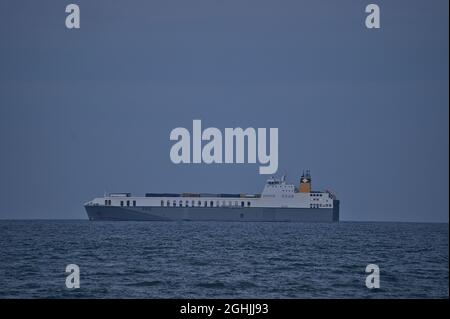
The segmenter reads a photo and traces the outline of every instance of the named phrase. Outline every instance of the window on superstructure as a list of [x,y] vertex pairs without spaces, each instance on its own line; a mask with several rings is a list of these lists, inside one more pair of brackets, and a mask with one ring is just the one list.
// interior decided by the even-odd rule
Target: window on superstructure
[[126,203],[128,207],[129,205],[130,207],[130,201],[128,199]]
[[180,205],[178,206],[183,207],[182,201],[180,199],[179,204]]
[[214,205],[213,201],[210,201],[210,207],[213,207]]
[[199,208],[201,205],[201,201],[199,199],[198,204]]
[[124,204],[124,202],[122,201],[120,201],[120,205],[123,206]]
[[167,200],[167,206],[170,206],[170,202],[171,201]]
[[135,208],[136,204],[136,200],[133,200],[133,205]]
[[195,202],[196,201],[192,200],[191,205],[193,208],[195,206]]
[[185,207],[189,207],[189,202],[187,201],[185,201]]
[[105,200],[105,206],[109,205],[108,204],[108,200]]
[[207,201],[204,201],[204,207],[207,207]]
[[164,200],[161,200],[161,206],[164,206]]
[[244,207],[245,204],[242,200],[241,205],[241,207]]
[[247,203],[248,208],[249,206],[250,208],[251,203],[249,200]]

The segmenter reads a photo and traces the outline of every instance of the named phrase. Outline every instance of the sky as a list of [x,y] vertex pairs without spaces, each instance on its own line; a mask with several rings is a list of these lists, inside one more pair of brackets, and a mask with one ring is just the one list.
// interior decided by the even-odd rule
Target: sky
[[[65,26],[67,1],[38,1],[0,0],[0,219],[87,219],[83,203],[109,192],[160,192],[259,193],[269,175],[259,175],[258,164],[173,164],[169,155],[173,142],[168,138],[172,129],[183,126],[192,132],[192,120],[201,118],[203,127],[274,128],[279,128],[279,174],[287,173],[287,180],[297,185],[303,169],[311,169],[313,189],[334,191],[341,201],[341,220],[364,221],[448,222],[449,200],[449,87],[448,0],[371,1],[345,0],[340,1],[234,0],[89,1],[73,0],[80,7],[81,28],[68,30]],[[377,3],[381,10],[381,29],[367,29],[365,8],[368,3]]]

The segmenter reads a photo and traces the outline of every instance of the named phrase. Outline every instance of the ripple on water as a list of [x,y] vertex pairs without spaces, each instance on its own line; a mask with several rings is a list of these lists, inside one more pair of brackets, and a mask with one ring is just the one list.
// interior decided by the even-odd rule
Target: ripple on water
[[[295,223],[234,223],[204,222],[156,223],[65,221],[0,221],[0,296],[8,298],[72,298],[87,297],[102,298],[163,297],[188,296],[192,298],[209,297],[300,298],[448,298],[448,224],[372,223],[309,224]],[[80,266],[81,289],[76,292],[65,289],[65,266],[71,262]],[[365,288],[365,268],[371,262],[380,266],[382,288],[374,292]]]
[[144,281],[131,283],[127,284],[127,286],[138,287],[150,287],[160,285],[164,284],[162,283],[164,282],[156,280],[154,281]]

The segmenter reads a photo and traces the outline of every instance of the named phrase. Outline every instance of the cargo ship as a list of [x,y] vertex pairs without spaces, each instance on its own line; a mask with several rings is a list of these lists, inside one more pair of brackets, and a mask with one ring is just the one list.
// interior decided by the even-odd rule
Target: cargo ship
[[147,193],[143,196],[134,196],[130,193],[111,193],[102,197],[94,199],[84,204],[89,220],[126,221],[223,221],[306,222],[339,222],[339,201],[334,193],[330,191],[311,191],[311,177],[310,172],[306,170],[302,175],[298,186],[286,182],[286,177],[277,178],[273,177],[269,178],[260,194],[235,194],[225,193],[221,194],[201,193]]

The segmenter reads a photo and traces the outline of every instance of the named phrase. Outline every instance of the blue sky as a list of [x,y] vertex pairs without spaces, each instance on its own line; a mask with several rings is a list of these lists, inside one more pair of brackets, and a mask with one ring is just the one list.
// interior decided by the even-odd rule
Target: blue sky
[[78,31],[65,29],[65,1],[1,1],[0,6],[0,177],[0,218],[86,218],[82,204],[106,191],[155,192],[260,192],[267,176],[258,175],[258,164],[174,165],[170,159],[170,131],[178,126],[191,128],[193,119],[201,119],[203,127],[279,127],[279,174],[287,172],[289,181],[298,183],[302,169],[311,169],[314,189],[332,189],[341,200],[341,219],[348,220],[404,221],[448,221],[449,131],[448,112],[448,1],[373,1],[381,7],[381,30],[368,30],[364,26],[366,1],[100,1],[75,1],[81,8],[81,27]]

